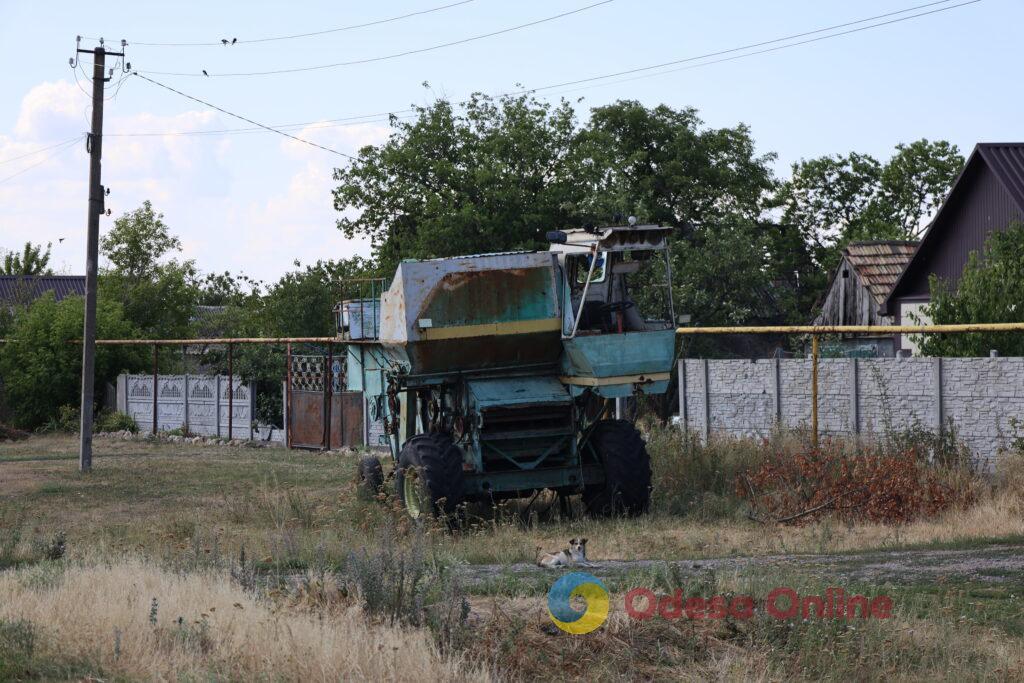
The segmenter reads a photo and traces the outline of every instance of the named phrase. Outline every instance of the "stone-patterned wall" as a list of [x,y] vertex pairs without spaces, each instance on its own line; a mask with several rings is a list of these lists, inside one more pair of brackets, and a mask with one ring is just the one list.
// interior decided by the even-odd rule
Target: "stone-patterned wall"
[[[157,380],[157,431],[166,431],[181,428],[198,435],[228,437],[229,417],[229,405],[232,410],[230,438],[253,439],[254,394],[252,384],[243,382],[238,377],[233,378],[233,396],[229,396],[227,376],[181,375],[158,375]],[[123,374],[118,377],[117,394],[118,409],[132,416],[142,433],[153,431],[153,376]]]
[[[936,433],[952,424],[959,439],[969,446],[980,464],[991,468],[1000,451],[1007,448],[1018,433],[1024,434],[1024,424],[1018,429],[1017,420],[1024,422],[1024,358],[889,358],[881,359],[822,359],[819,363],[819,432],[823,435],[868,436],[918,426]],[[812,365],[809,359],[727,360],[700,360],[680,360],[680,419],[686,429],[694,430],[706,438],[709,432],[743,436],[766,436],[777,428],[805,428],[810,426]]]

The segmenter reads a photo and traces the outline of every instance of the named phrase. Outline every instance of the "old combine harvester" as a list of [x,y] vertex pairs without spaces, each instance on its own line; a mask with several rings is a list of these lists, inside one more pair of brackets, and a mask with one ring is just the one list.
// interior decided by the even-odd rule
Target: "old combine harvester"
[[[670,228],[633,225],[549,232],[550,251],[488,254],[401,262],[387,290],[378,298],[345,301],[339,308],[339,325],[348,343],[346,381],[348,389],[365,392],[372,416],[384,422],[387,443],[395,463],[397,492],[410,516],[452,514],[463,501],[489,501],[528,496],[546,488],[563,498],[579,493],[589,514],[642,514],[649,506],[652,473],[644,441],[632,422],[613,418],[613,399],[666,392],[675,348],[667,238]],[[374,492],[384,483],[380,461],[370,456],[360,463],[360,482]]]

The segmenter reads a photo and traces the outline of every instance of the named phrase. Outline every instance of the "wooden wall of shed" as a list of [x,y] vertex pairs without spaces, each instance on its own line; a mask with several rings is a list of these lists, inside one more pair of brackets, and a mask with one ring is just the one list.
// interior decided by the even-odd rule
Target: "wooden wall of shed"
[[[893,318],[889,316],[881,316],[878,312],[879,305],[870,292],[863,284],[856,271],[845,258],[841,262],[821,310],[814,323],[826,325],[893,325]],[[844,271],[849,273],[848,277],[843,277]]]

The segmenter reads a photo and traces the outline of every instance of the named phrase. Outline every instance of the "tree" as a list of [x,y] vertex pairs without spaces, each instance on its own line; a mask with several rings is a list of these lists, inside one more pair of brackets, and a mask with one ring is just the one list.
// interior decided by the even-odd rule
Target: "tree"
[[167,256],[181,250],[180,240],[171,234],[163,221],[163,215],[153,211],[151,204],[147,199],[141,207],[118,218],[113,227],[100,241],[101,252],[111,264],[100,273],[99,296],[122,304],[127,318],[145,335],[157,338],[183,337],[187,335],[199,295],[198,276],[193,260],[179,261]]
[[793,165],[791,179],[783,183],[775,201],[783,210],[782,223],[794,225],[811,247],[815,260],[825,272],[831,272],[838,264],[841,250],[851,241],[887,239],[916,240],[925,228],[924,219],[939,206],[964,161],[956,146],[944,141],[931,142],[924,139],[908,144],[897,144],[894,155],[884,165],[870,155],[853,152],[846,156],[836,155],[801,161]]
[[586,195],[587,171],[575,163],[576,126],[574,112],[566,102],[554,107],[528,96],[507,96],[497,99],[474,94],[459,112],[448,102],[441,99],[429,107],[417,107],[416,121],[392,124],[398,129],[384,145],[364,147],[349,168],[335,170],[334,206],[339,212],[358,211],[357,216],[342,215],[337,226],[348,236],[368,236],[383,272],[390,272],[402,258],[418,258],[543,247],[545,231],[582,223],[580,208]]
[[41,245],[34,245],[30,242],[26,242],[21,253],[11,251],[6,253],[0,271],[0,275],[9,276],[15,276],[52,275],[52,270],[48,266],[51,256],[52,243],[47,243],[45,253]]
[[585,161],[599,170],[600,183],[591,187],[593,203],[604,206],[603,214],[635,215],[646,221],[682,228],[700,228],[717,224],[734,225],[738,220],[754,221],[762,216],[765,196],[776,187],[770,165],[774,154],[757,155],[749,127],[741,124],[731,128],[704,128],[694,108],[673,109],[664,105],[648,108],[635,101],[621,101],[593,110],[590,122],[580,135]]
[[260,313],[262,330],[270,336],[334,336],[336,332],[332,311],[334,306],[343,296],[355,298],[354,293],[358,290],[351,285],[352,279],[373,276],[374,271],[370,263],[359,257],[334,261],[320,261],[302,268],[302,264],[296,260],[295,266],[303,269],[290,272],[269,287]]
[[[52,293],[47,292],[30,306],[16,314],[11,331],[12,341],[0,346],[0,375],[4,380],[6,402],[16,425],[23,428],[38,428],[64,405],[77,405],[81,378],[81,346],[67,341],[81,337],[84,303],[82,297],[68,297],[57,303]],[[98,346],[96,352],[96,388],[101,393],[106,382],[113,381],[120,371],[144,367],[139,350],[133,347]],[[120,305],[107,299],[97,303],[97,332],[100,337],[130,338],[137,334],[137,330],[125,319]]]
[[[987,240],[983,257],[976,252],[971,252],[956,289],[933,275],[930,279],[931,301],[924,309],[925,315],[935,324],[1024,322],[1024,225],[1014,224],[1004,232],[993,232]],[[1024,339],[1020,334],[980,332],[961,334],[936,334],[922,335],[919,344],[923,354],[931,356],[984,356],[994,349],[1007,356],[1024,356]]]

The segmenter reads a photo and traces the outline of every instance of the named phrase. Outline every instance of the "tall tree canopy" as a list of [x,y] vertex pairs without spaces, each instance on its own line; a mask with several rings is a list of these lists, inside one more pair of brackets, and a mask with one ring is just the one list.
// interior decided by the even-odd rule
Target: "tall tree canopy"
[[147,199],[141,207],[118,218],[110,231],[100,239],[101,253],[111,264],[100,273],[99,296],[122,304],[126,318],[147,336],[168,338],[187,336],[199,293],[195,264],[192,260],[179,261],[168,256],[181,251],[181,241],[171,234],[160,213],[155,212]]
[[885,239],[917,239],[925,228],[924,219],[940,205],[964,162],[957,147],[947,142],[922,139],[909,144],[897,144],[893,157],[883,164],[870,155],[855,153],[803,160],[793,165],[791,179],[782,185],[777,200],[783,211],[782,222],[796,226],[813,250],[815,259],[825,271],[831,271],[838,262],[841,249],[851,241]]
[[47,243],[44,253],[42,245],[34,245],[30,242],[26,242],[21,252],[10,251],[5,254],[0,269],[0,275],[8,276],[27,275],[51,275],[52,271],[48,266],[51,256],[51,243]]
[[401,258],[449,255],[540,247],[545,231],[579,221],[579,204],[590,173],[578,165],[576,128],[573,110],[566,104],[554,107],[527,96],[492,98],[476,94],[459,110],[443,99],[428,107],[417,107],[418,118],[411,122],[393,122],[396,130],[384,145],[364,147],[351,167],[335,170],[334,207],[343,213],[337,225],[346,235],[370,237],[378,260],[385,270],[392,270]]

